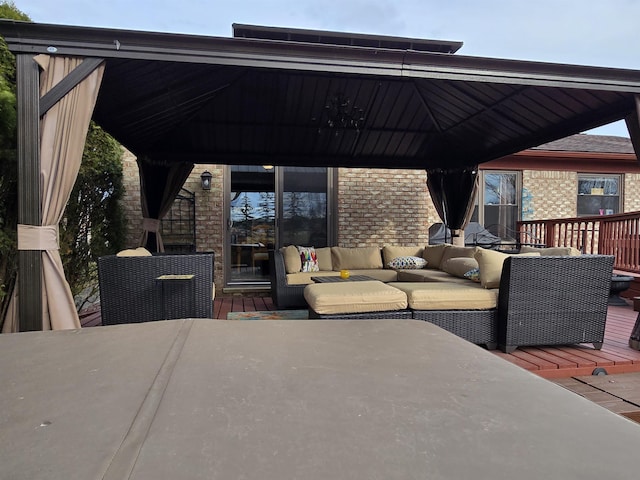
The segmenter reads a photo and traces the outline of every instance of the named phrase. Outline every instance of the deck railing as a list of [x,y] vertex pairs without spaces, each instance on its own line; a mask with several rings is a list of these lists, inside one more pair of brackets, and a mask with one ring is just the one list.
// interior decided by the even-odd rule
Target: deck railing
[[524,221],[518,222],[518,240],[521,244],[551,247],[566,246],[574,247],[588,254],[606,254],[615,256],[615,269],[640,274],[640,212],[631,212],[621,214],[611,215],[555,219]]

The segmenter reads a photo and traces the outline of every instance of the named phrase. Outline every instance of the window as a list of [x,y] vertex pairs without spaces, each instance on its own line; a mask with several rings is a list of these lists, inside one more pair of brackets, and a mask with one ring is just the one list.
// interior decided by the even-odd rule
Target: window
[[578,174],[577,216],[582,216],[605,215],[620,213],[621,188],[622,180],[620,175]]
[[[472,220],[481,224],[490,232],[506,241],[514,240],[516,229],[516,224],[520,217],[521,176],[519,172],[511,171],[479,171],[480,179],[476,208],[473,215]],[[477,205],[482,205],[481,210]]]

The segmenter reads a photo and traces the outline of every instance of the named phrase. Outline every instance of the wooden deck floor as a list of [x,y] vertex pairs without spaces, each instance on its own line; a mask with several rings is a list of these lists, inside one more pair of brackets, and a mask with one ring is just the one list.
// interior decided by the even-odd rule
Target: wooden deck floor
[[[494,354],[542,377],[551,379],[590,375],[597,368],[603,368],[610,374],[640,372],[640,352],[632,349],[628,345],[629,337],[638,313],[630,306],[609,306],[604,345],[600,351],[594,350],[591,345],[540,347],[525,347],[516,349],[512,354],[506,354],[500,351],[493,351]],[[217,297],[214,302],[214,319],[226,319],[228,312],[249,311],[277,310],[269,297],[245,296]],[[96,326],[101,324],[99,308],[95,308],[81,315],[82,326]]]
[[545,378],[560,378],[589,375],[597,368],[604,368],[608,374],[615,374],[633,372],[640,372],[640,351],[633,350],[628,345],[629,337],[637,316],[632,306],[609,306],[604,344],[601,350],[595,350],[590,344],[586,345],[543,347],[529,347],[519,348],[509,355],[498,350],[493,353]]

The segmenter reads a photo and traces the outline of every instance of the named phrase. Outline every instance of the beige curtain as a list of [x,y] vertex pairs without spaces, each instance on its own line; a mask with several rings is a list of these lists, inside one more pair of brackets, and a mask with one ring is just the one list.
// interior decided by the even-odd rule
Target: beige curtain
[[[58,225],[62,217],[80,167],[87,132],[102,78],[104,68],[104,63],[67,94],[42,117],[40,123],[40,187],[42,195],[42,227],[18,226],[18,248],[25,250],[42,250],[43,318],[43,330],[51,330],[80,328],[80,323],[70,288],[64,274],[58,243]],[[45,94],[82,62],[82,58],[58,57],[39,55],[34,58],[41,68],[40,81],[40,97]],[[3,331],[18,331],[15,305],[7,316]],[[16,297],[19,293],[16,287],[12,301],[16,305]]]

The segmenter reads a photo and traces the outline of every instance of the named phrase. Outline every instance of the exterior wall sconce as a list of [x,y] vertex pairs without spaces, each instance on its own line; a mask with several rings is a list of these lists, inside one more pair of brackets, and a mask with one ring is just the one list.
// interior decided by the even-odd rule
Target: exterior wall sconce
[[212,179],[212,175],[209,171],[205,171],[200,175],[201,181],[201,185],[203,190],[211,190]]

